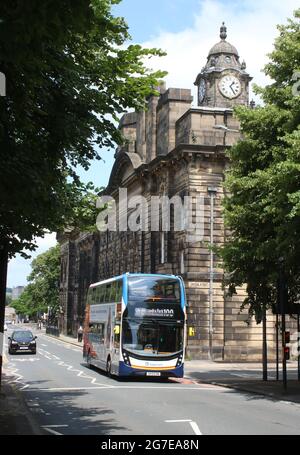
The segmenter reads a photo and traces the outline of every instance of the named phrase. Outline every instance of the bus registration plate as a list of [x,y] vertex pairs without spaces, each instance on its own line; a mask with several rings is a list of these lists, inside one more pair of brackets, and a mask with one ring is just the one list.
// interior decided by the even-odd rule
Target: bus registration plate
[[161,376],[161,372],[146,372],[146,376]]

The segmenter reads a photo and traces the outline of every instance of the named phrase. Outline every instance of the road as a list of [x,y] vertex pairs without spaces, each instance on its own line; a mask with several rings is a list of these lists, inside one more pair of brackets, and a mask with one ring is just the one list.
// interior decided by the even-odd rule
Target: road
[[38,350],[37,355],[26,354],[9,356],[6,370],[24,396],[29,407],[43,433],[62,435],[189,435],[221,435],[300,434],[300,405],[286,402],[275,401],[253,394],[244,394],[227,388],[206,384],[200,384],[188,379],[164,382],[157,380],[117,380],[108,377],[97,370],[88,369],[83,361],[81,348],[38,333]]

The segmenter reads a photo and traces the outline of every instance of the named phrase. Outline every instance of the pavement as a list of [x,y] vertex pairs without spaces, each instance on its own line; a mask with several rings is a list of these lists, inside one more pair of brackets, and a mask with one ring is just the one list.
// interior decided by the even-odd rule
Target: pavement
[[231,363],[193,360],[185,362],[185,377],[193,380],[198,383],[207,383],[221,386],[252,394],[262,395],[271,399],[276,400],[300,403],[300,383],[297,372],[297,362],[289,362],[287,365],[287,388],[285,389],[283,385],[281,371],[279,374],[279,380],[276,380],[276,365],[272,363],[268,365],[268,381],[262,381],[262,367],[261,363],[250,363],[246,362],[240,363]]
[[[276,401],[278,400],[291,402],[300,403],[300,382],[297,375],[297,362],[288,362],[288,385],[285,391],[282,380],[276,381],[276,368],[275,364],[268,364],[268,381],[262,381],[262,367],[260,363],[250,363],[246,362],[240,363],[216,362],[205,360],[187,360],[185,363],[185,378],[183,381],[190,381],[201,384],[205,383],[219,385],[237,390],[245,393],[261,395]],[[8,361],[4,353],[2,385],[0,391],[0,435],[36,435],[43,434],[35,422],[32,414],[26,404],[21,391],[16,388],[10,377],[5,370]],[[62,343],[68,343],[73,345],[82,347],[83,343],[74,338],[62,335],[55,339],[59,339]],[[45,334],[44,328],[39,333]]]
[[11,380],[11,379],[5,371],[5,368],[8,362],[6,355],[4,353],[3,360],[3,367],[0,394],[0,436],[19,435],[40,435],[42,434],[29,409],[27,406],[22,393]]

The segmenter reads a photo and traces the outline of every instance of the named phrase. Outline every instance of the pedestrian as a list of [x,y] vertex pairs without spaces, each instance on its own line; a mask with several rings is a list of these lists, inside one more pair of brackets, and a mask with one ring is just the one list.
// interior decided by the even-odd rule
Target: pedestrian
[[81,325],[80,326],[78,329],[78,333],[77,331],[78,337],[78,342],[82,342],[83,334],[83,329]]

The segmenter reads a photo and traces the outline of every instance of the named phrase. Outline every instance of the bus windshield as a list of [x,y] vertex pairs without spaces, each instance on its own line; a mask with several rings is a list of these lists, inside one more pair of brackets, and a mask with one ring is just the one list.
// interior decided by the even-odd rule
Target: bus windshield
[[142,321],[131,319],[123,320],[123,348],[128,351],[139,355],[161,356],[173,354],[182,350],[183,346],[183,324],[158,322],[157,320],[146,321]]

